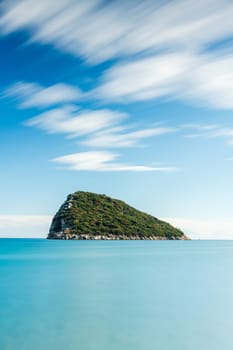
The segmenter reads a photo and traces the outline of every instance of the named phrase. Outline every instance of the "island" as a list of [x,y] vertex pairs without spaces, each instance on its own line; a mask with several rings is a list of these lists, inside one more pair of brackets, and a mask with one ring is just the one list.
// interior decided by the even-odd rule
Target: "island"
[[122,201],[102,194],[80,191],[78,191],[69,195],[56,214],[53,218],[47,239],[80,240],[185,240],[189,238],[180,230],[174,227],[168,223],[150,215],[140,211],[128,205]]

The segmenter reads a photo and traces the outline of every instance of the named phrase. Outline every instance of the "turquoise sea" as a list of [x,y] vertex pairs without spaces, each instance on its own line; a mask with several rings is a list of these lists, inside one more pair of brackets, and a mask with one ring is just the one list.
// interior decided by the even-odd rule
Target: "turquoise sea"
[[233,242],[229,241],[59,241],[20,239],[0,239],[0,350],[7,350],[146,350],[233,350]]

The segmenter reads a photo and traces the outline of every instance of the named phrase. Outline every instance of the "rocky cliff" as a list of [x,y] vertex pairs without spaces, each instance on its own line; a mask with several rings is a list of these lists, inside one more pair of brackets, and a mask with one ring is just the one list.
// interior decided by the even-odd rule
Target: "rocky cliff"
[[88,192],[83,192],[79,191],[69,195],[56,214],[53,219],[47,239],[76,239],[81,240],[86,239],[94,240],[98,239],[109,240],[156,240],[160,239],[165,240],[183,240],[187,238],[182,231],[161,220],[133,208],[122,201],[111,198],[107,196]]

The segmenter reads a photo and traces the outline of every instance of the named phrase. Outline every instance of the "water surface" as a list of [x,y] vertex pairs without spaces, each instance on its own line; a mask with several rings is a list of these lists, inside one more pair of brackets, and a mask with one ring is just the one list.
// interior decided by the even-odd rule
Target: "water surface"
[[203,350],[233,350],[233,242],[227,241],[66,241],[0,239],[0,349],[7,350],[75,350]]

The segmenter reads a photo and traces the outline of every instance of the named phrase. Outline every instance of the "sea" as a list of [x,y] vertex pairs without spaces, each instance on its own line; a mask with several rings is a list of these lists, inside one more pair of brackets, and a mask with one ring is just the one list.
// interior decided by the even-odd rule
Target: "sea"
[[60,241],[40,239],[0,239],[0,350],[163,350],[233,350],[233,241]]

